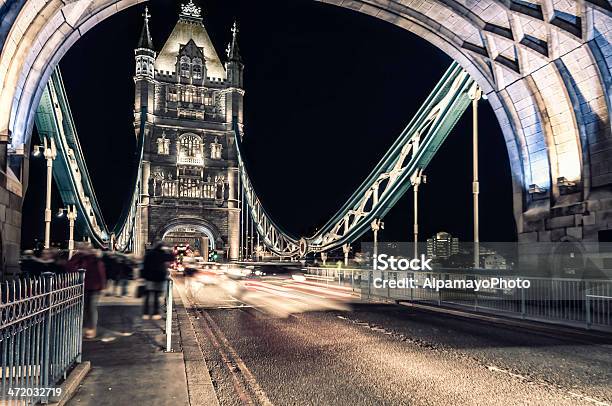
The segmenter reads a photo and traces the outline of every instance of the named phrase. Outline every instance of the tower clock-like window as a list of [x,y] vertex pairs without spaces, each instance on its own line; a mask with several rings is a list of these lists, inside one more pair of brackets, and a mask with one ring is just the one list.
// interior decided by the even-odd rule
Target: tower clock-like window
[[198,135],[192,134],[183,134],[179,139],[179,147],[178,162],[179,164],[196,165],[203,165],[203,148],[202,139]]
[[211,159],[221,159],[222,157],[222,146],[223,145],[218,142],[218,138],[216,136],[214,143],[210,144],[211,150]]
[[191,63],[190,59],[186,56],[182,56],[180,60],[180,73],[181,77],[189,78],[190,76],[190,67]]

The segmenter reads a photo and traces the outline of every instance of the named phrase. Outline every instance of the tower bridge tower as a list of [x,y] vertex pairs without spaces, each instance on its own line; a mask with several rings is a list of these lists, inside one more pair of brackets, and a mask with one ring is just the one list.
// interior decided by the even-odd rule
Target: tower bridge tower
[[238,167],[233,126],[234,121],[241,127],[243,118],[243,65],[238,48],[238,30],[236,24],[232,27],[232,39],[227,49],[227,63],[223,65],[203,23],[201,9],[190,0],[188,4],[183,4],[176,25],[160,51],[156,53],[150,34],[148,9],[145,9],[143,30],[135,52],[135,126],[140,129],[142,119],[147,120],[144,124],[144,154],[141,170],[142,182],[136,240],[136,252],[143,253],[147,245],[162,239],[169,243],[188,243],[205,255],[212,249],[223,252],[229,258],[237,258],[239,251],[240,209],[238,203]]

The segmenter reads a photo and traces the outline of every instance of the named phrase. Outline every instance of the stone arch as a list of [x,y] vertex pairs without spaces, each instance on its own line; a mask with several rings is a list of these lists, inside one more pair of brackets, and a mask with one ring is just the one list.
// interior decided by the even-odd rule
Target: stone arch
[[[523,216],[532,209],[552,208],[560,200],[560,180],[575,185],[572,196],[562,198],[564,204],[581,202],[593,187],[599,187],[600,195],[612,181],[612,136],[610,132],[610,75],[612,63],[601,57],[610,54],[612,9],[608,3],[595,0],[556,2],[477,0],[439,0],[406,3],[396,0],[316,0],[373,16],[412,32],[438,47],[462,65],[482,87],[497,116],[505,138],[512,171],[515,215],[519,234],[532,231]],[[0,57],[0,138],[12,136],[11,151],[22,154],[32,128],[35,109],[50,73],[73,43],[90,28],[107,17],[142,0],[93,0],[59,1],[17,0],[8,14],[8,30],[0,30],[2,49]],[[546,193],[545,200],[532,199],[531,184]]]
[[155,240],[162,240],[166,234],[179,227],[184,226],[190,226],[195,228],[207,235],[213,243],[215,247],[222,248],[224,243],[219,230],[214,224],[202,218],[194,217],[179,217],[171,220],[159,227],[155,234]]

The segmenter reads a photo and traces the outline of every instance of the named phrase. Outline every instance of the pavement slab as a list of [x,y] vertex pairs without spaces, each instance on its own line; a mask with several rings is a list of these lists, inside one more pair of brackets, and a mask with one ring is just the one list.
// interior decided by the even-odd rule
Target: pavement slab
[[188,406],[189,402],[185,367],[175,313],[173,325],[173,352],[165,352],[165,320],[141,320],[141,300],[132,296],[120,298],[108,296],[103,297],[99,306],[99,334],[95,340],[84,340],[83,359],[91,361],[92,369],[68,405],[73,406],[119,406],[128,405],[167,406]]

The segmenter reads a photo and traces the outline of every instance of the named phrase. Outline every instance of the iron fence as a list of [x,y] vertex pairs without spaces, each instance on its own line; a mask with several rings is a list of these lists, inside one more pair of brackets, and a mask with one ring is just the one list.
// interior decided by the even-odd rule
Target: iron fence
[[84,270],[75,273],[58,274],[46,273],[38,277],[3,282],[0,286],[0,379],[2,404],[21,406],[48,402],[50,398],[61,396],[61,390],[58,386],[73,366],[81,361],[82,347],[82,330],[84,282]]
[[[308,267],[307,271],[321,280],[350,287],[363,298],[381,298],[398,302],[419,302],[432,305],[456,307],[478,312],[490,313],[513,317],[608,331],[612,331],[612,280],[592,280],[557,278],[527,277],[518,277],[523,280],[528,280],[530,284],[529,288],[502,288],[498,287],[474,289],[443,288],[437,289],[425,284],[426,280],[452,281],[457,280],[480,282],[491,279],[491,276],[466,273],[387,271],[377,271],[357,269],[325,268]],[[413,286],[395,287],[388,283],[384,286],[374,281],[392,281],[413,280]]]

